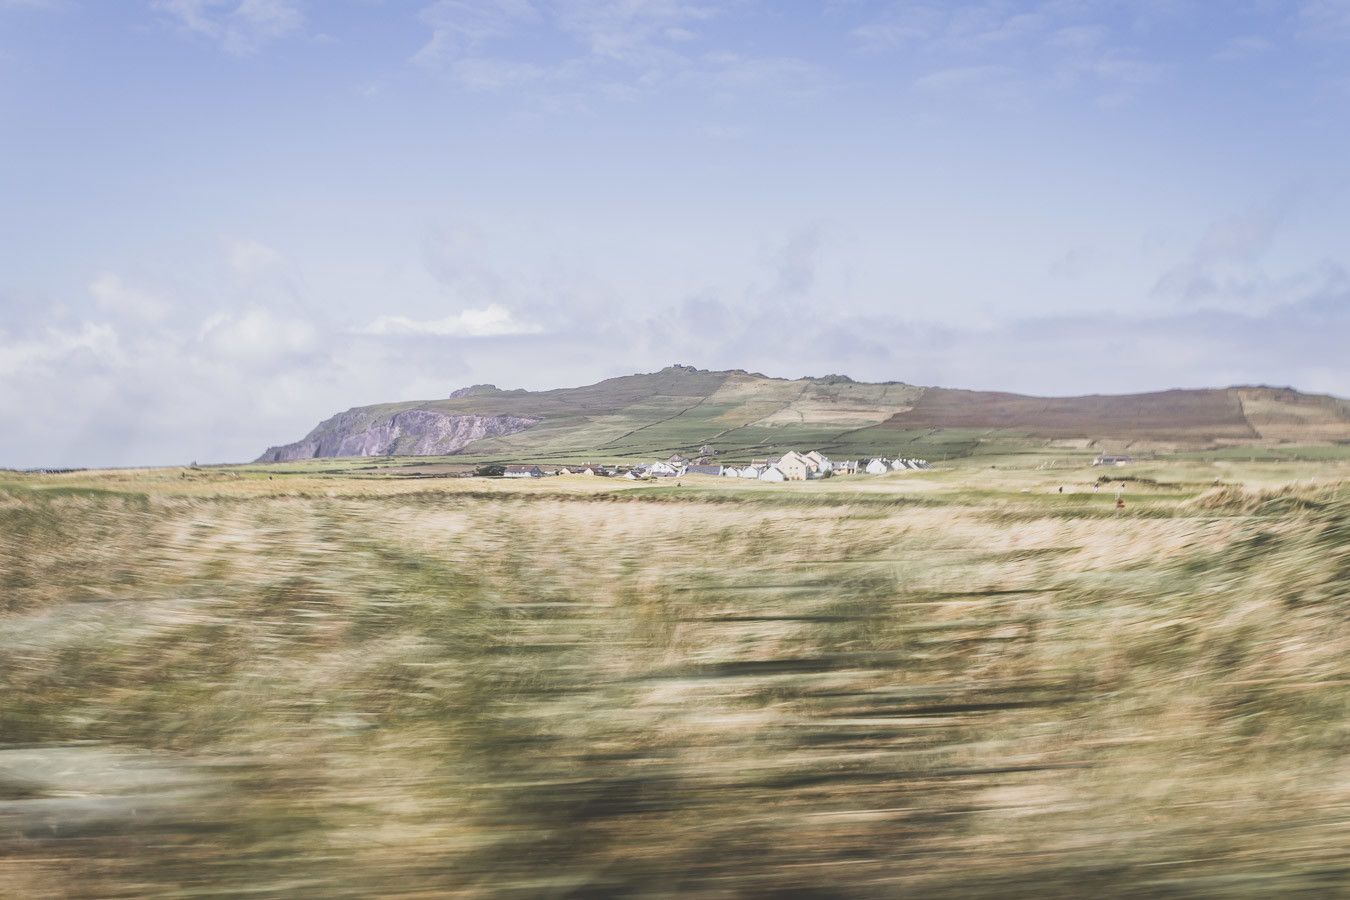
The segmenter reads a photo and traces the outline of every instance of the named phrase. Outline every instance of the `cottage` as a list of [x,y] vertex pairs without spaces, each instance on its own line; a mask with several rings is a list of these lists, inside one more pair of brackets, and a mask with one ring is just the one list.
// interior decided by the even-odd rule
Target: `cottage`
[[504,470],[503,475],[508,478],[538,478],[544,476],[544,472],[538,466],[532,465],[507,465]]
[[908,468],[904,459],[896,459],[891,461],[890,465],[892,471],[902,471]]
[[768,482],[786,482],[788,479],[784,472],[775,466],[770,466],[761,472],[758,476],[758,480]]
[[678,475],[680,471],[677,467],[667,462],[657,461],[646,466],[646,474],[658,477],[672,477]]
[[670,456],[667,461],[671,466],[677,468],[685,466],[689,464],[690,460],[679,453],[675,453]]
[[1108,465],[1115,466],[1123,466],[1132,462],[1132,457],[1125,455],[1101,454],[1095,458],[1092,464],[1094,466],[1104,466]]
[[832,474],[834,466],[831,460],[826,456],[818,451],[814,450],[805,454],[805,458],[813,463],[819,476],[824,477]]
[[794,451],[789,451],[780,458],[776,465],[777,469],[784,475],[787,480],[804,481],[816,471],[813,463],[804,456]]
[[739,477],[750,479],[757,479],[764,470],[765,467],[763,467],[752,464],[744,467],[740,470]]
[[878,475],[886,473],[890,468],[886,460],[882,458],[874,458],[867,463],[865,470],[867,474]]
[[856,474],[860,465],[857,460],[847,460],[833,463],[832,464],[832,472],[835,474]]
[[699,475],[720,477],[723,473],[723,467],[720,465],[689,465],[684,470],[684,475]]

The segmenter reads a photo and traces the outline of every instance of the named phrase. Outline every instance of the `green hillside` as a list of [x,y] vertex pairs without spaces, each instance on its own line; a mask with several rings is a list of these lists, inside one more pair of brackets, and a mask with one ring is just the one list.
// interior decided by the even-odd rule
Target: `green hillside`
[[[706,445],[729,461],[779,453],[790,448],[815,448],[838,457],[901,455],[939,459],[1049,447],[1213,451],[1223,448],[1350,443],[1350,405],[1338,398],[1304,394],[1285,388],[1233,388],[1171,391],[1147,394],[1056,398],[920,387],[899,382],[861,383],[842,376],[788,380],[740,371],[710,371],[676,365],[651,373],[617,377],[586,386],[535,392],[477,385],[444,399],[384,404],[350,410],[320,424],[304,441],[269,450],[262,461],[289,462],[315,457],[409,455],[408,446],[428,447],[427,423],[469,423],[474,427],[447,439],[431,455],[449,455],[462,462],[516,460],[547,462],[624,460],[681,453],[693,455]],[[331,447],[360,447],[339,453]]]

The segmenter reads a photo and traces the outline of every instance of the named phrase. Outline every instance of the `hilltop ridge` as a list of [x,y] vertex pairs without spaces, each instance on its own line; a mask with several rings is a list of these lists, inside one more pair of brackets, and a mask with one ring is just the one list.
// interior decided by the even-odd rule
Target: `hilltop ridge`
[[1197,448],[1249,444],[1350,442],[1350,401],[1327,395],[1307,394],[1288,387],[1252,386],[1170,390],[1135,394],[1039,397],[1014,393],[917,386],[902,382],[866,383],[838,374],[794,379],[776,378],[739,369],[714,371],[676,363],[655,372],[618,376],[580,387],[533,391],[479,384],[457,389],[444,399],[381,404],[350,409],[322,422],[300,441],[267,449],[259,462],[280,462],[323,457],[403,455],[555,456],[575,454],[619,457],[710,446],[723,453],[743,453],[793,445],[814,446],[843,455],[871,453],[901,445],[942,456],[965,455],[983,443],[1078,441],[1090,445]]

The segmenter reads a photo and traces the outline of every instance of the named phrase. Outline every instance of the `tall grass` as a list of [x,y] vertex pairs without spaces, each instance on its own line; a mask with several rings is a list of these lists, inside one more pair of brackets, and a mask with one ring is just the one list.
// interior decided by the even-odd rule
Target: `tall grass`
[[921,497],[811,486],[791,491],[630,489],[553,484],[436,490],[353,480],[195,482],[147,474],[83,491],[8,490],[0,508],[0,895],[524,896],[813,894],[843,896],[1320,895],[1344,884],[1350,503],[1332,491],[1298,504],[1218,492],[1196,501],[1160,491],[1153,514],[1098,512],[1092,502],[992,492],[969,480]]

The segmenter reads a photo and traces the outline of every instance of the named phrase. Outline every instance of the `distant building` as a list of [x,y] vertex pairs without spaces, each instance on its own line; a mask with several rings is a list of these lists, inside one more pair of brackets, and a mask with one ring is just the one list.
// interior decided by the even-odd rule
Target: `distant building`
[[690,460],[679,453],[675,453],[670,456],[667,461],[672,467],[678,468],[689,464]]
[[758,476],[758,480],[768,482],[786,482],[788,478],[785,473],[775,466],[770,466],[762,471]]
[[680,469],[671,463],[658,461],[647,465],[645,474],[660,477],[671,477],[679,474]]
[[757,479],[765,468],[751,464],[740,469],[739,477],[749,479]]
[[881,458],[874,458],[867,463],[865,470],[867,474],[876,475],[883,474],[890,471],[890,467],[885,459]]
[[834,466],[831,460],[819,451],[814,450],[804,455],[806,459],[812,462],[815,466],[817,473],[822,477],[832,474]]
[[719,477],[723,475],[723,467],[720,465],[689,465],[684,470],[684,475],[699,475]]
[[1132,462],[1132,456],[1124,455],[1101,454],[1094,459],[1092,465],[1095,466],[1123,466]]
[[803,455],[794,451],[789,451],[780,458],[775,467],[787,480],[802,481],[807,480],[816,470],[815,465]]
[[503,475],[508,478],[538,478],[544,476],[544,472],[537,465],[507,465],[504,470]]
[[859,464],[857,460],[845,460],[832,463],[832,470],[834,474],[846,474],[850,475],[858,473]]

